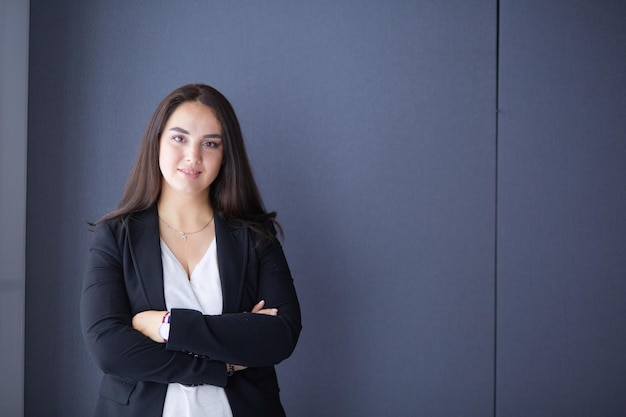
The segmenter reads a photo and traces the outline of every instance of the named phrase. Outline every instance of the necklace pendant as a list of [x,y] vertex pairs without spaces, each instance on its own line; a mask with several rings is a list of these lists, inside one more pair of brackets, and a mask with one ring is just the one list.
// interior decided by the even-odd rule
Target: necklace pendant
[[214,217],[212,216],[208,223],[207,223],[199,230],[192,232],[187,233],[185,232],[180,231],[176,229],[171,226],[160,217],[159,216],[159,220],[163,222],[168,228],[177,233],[181,236],[182,240],[186,241],[188,236],[188,234],[195,234],[200,232],[206,229],[213,220]]

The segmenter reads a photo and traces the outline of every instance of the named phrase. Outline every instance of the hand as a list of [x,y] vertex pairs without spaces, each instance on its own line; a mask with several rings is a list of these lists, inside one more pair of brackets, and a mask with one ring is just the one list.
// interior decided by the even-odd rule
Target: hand
[[262,300],[254,306],[252,310],[252,313],[269,315],[272,316],[277,316],[278,312],[278,308],[273,308],[263,309],[265,302],[266,301]]
[[132,321],[132,325],[135,330],[137,330],[154,341],[160,343],[165,343],[165,342],[159,333],[159,328],[162,322],[163,318],[167,311],[160,311],[150,310],[148,311],[140,312],[133,317]]
[[[245,366],[237,365],[233,365],[233,368],[235,372],[240,371],[247,369],[247,367]],[[228,369],[228,365],[227,363],[227,367]]]

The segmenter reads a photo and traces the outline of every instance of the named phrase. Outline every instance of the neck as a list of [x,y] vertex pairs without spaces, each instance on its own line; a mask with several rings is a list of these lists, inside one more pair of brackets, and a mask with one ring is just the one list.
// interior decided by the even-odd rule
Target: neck
[[162,192],[157,205],[159,216],[172,226],[179,230],[194,230],[206,224],[214,215],[212,206],[206,194],[190,195],[186,194],[180,195],[178,192],[175,196],[164,190]]

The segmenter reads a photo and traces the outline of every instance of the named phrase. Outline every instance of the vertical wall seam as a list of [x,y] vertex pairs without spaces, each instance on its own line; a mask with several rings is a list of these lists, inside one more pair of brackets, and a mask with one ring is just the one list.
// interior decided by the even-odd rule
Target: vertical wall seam
[[498,238],[498,227],[499,213],[498,209],[499,163],[499,122],[500,110],[499,106],[500,98],[500,79],[499,75],[500,65],[500,0],[496,0],[495,66],[495,144],[494,193],[494,295],[494,326],[493,333],[494,337],[493,356],[493,416],[497,417],[497,395],[498,335]]

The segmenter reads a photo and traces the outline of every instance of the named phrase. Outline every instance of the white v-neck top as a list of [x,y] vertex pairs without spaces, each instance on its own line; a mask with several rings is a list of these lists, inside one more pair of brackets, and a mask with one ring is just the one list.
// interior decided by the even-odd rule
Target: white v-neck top
[[[221,283],[218,269],[216,240],[213,239],[206,253],[188,277],[187,272],[162,239],[161,242],[161,252],[163,267],[164,290],[166,305],[169,312],[173,308],[184,308],[200,311],[205,315],[216,315],[221,314],[223,305]],[[187,386],[176,383],[169,383],[167,391],[163,413],[163,417],[232,417],[232,412],[224,389],[213,385]]]

